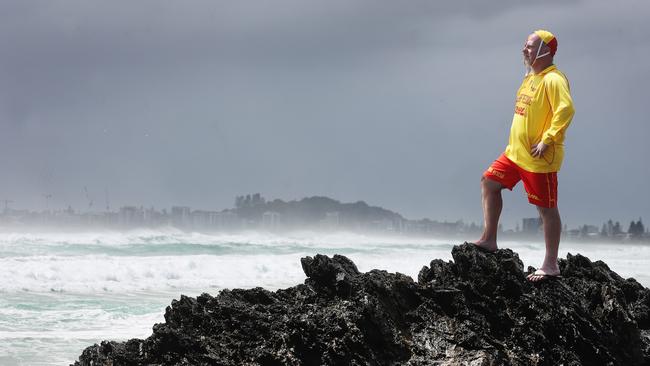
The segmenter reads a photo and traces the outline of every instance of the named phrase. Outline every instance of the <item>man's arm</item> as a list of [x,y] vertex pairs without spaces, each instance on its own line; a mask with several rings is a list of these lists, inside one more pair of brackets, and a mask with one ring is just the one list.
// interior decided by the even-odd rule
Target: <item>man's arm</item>
[[544,133],[542,137],[542,142],[548,146],[559,141],[564,134],[572,119],[575,112],[572,99],[570,93],[568,81],[560,74],[553,73],[546,76],[544,80],[547,96],[550,103],[553,114],[549,128]]

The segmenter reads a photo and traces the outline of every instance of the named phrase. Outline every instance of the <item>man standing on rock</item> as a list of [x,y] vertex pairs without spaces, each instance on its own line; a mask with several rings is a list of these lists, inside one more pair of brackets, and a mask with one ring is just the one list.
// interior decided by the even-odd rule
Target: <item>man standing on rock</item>
[[565,132],[575,113],[567,79],[553,64],[553,58],[557,50],[557,40],[553,34],[545,30],[538,30],[529,35],[522,51],[527,70],[527,74],[518,90],[508,145],[505,150],[483,174],[481,181],[484,222],[484,231],[481,237],[475,244],[484,250],[493,251],[497,250],[497,228],[502,206],[501,190],[505,188],[511,190],[522,179],[529,202],[537,206],[543,223],[546,252],[542,266],[527,278],[532,282],[540,281],[560,274],[557,260],[561,229],[561,221],[557,205],[557,175],[563,160]]

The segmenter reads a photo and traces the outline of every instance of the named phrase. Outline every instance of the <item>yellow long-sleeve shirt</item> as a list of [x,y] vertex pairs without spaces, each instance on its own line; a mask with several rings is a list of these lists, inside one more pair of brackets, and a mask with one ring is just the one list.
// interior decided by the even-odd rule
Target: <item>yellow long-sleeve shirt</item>
[[[574,115],[574,109],[567,78],[557,69],[555,65],[551,65],[538,74],[530,74],[525,77],[517,93],[514,115],[510,132],[509,143],[505,151],[505,156],[523,169],[532,172],[543,173],[559,171],[563,160],[565,132]],[[541,141],[549,145],[542,157],[536,158],[531,155],[531,149]]]

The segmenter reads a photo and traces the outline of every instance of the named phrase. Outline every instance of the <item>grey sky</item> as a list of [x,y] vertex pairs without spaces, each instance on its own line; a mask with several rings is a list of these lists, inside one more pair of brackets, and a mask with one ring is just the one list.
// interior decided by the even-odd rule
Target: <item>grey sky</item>
[[[107,188],[111,205],[138,204],[162,208],[177,204],[219,209],[233,206],[234,195],[259,192],[268,198],[292,199],[321,194],[344,201],[363,200],[395,210],[411,218],[481,221],[479,182],[480,174],[506,146],[515,94],[524,72],[520,50],[527,34],[541,26],[557,34],[559,46],[555,64],[568,75],[577,112],[567,134],[565,160],[559,176],[559,206],[565,222],[571,226],[587,222],[598,224],[611,217],[627,224],[631,218],[650,217],[648,122],[645,105],[650,47],[649,5],[643,1],[560,1],[531,6],[519,1],[478,2],[386,1],[141,1],[78,1],[3,1],[0,5],[0,135],[1,199],[12,199],[14,207],[42,209],[45,205],[44,193],[52,194],[51,207],[87,208],[84,185],[98,208],[104,207],[104,192]],[[504,223],[511,227],[519,217],[536,214],[519,187],[505,194]]]

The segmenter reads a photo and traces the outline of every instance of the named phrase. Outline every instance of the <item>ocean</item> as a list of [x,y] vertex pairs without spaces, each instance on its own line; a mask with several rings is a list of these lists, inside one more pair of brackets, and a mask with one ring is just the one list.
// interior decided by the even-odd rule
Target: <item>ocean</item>
[[[342,254],[354,261],[362,272],[376,268],[406,274],[417,280],[418,271],[433,259],[451,260],[451,248],[463,241],[398,237],[384,238],[348,233],[327,234],[307,232],[280,235],[271,233],[213,234],[187,233],[174,229],[119,232],[55,233],[0,233],[0,365],[67,365],[75,361],[84,348],[102,340],[122,340],[149,337],[153,324],[163,321],[164,308],[182,294],[195,296],[205,292],[215,295],[223,288],[249,288],[259,286],[272,290],[293,286],[305,280],[299,258],[318,254]],[[602,260],[623,277],[634,277],[645,286],[650,286],[650,245],[562,242],[559,257],[579,253],[593,260]],[[500,241],[500,248],[511,248],[519,254],[525,265],[540,266],[545,246],[540,242]]]

